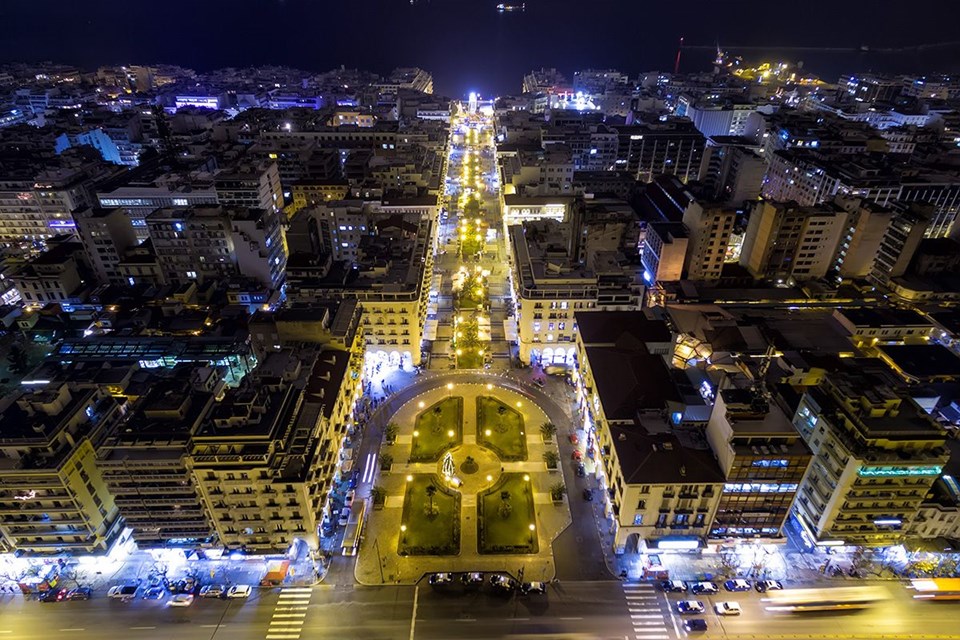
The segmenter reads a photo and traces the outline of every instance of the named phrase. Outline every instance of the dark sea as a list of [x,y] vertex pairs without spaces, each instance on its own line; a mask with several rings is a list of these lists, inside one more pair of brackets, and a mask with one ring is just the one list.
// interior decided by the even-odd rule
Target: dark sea
[[[876,50],[960,41],[960,0],[930,0],[924,3],[884,0],[681,0],[652,2],[645,0],[527,0],[523,11],[499,13],[494,0],[380,0],[0,0],[0,61],[51,60],[90,68],[109,63],[175,63],[202,71],[225,66],[280,64],[321,71],[341,65],[385,72],[396,66],[420,66],[434,73],[436,92],[458,97],[473,89],[484,95],[518,92],[524,72],[544,66],[557,68],[571,78],[574,69],[613,67],[629,73],[672,69],[679,38],[704,48],[685,50],[680,70],[708,69],[716,44],[751,61],[769,57],[797,62],[831,82],[841,73],[871,71],[912,72],[960,72],[960,43],[883,53]],[[781,47],[808,47],[803,51]]]

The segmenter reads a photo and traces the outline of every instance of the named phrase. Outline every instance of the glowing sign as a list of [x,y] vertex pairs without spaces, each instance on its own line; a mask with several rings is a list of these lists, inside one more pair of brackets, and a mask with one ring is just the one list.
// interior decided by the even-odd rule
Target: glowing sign
[[863,467],[858,470],[858,475],[865,477],[887,477],[910,476],[939,476],[942,471],[942,466],[936,465],[918,466],[913,467],[901,466],[879,466]]
[[57,220],[56,219],[48,221],[48,226],[53,229],[72,229],[76,227],[75,221],[71,220]]

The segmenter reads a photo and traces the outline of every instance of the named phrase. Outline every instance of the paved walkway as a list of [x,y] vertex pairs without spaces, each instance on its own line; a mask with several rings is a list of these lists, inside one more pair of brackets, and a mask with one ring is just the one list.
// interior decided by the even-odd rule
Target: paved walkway
[[[396,421],[402,430],[394,446],[384,447],[395,457],[390,473],[382,473],[377,482],[391,494],[383,508],[371,513],[355,571],[356,579],[363,584],[414,583],[426,573],[449,570],[454,562],[461,570],[508,571],[515,573],[522,567],[529,579],[553,579],[555,572],[551,543],[572,523],[565,499],[556,505],[550,497],[550,487],[563,479],[560,471],[548,471],[542,460],[543,451],[556,447],[555,442],[544,444],[539,434],[539,425],[546,421],[567,423],[571,417],[536,387],[529,388],[512,376],[459,372],[441,376],[425,374],[379,407],[374,418],[375,422]],[[420,402],[426,407],[451,393],[464,397],[464,416],[475,416],[476,396],[495,395],[520,411],[524,418],[525,428],[536,432],[527,434],[528,461],[502,463],[503,472],[529,473],[533,485],[540,553],[527,555],[480,555],[477,551],[476,495],[461,497],[461,549],[455,561],[448,557],[402,557],[397,555],[403,502],[403,485],[408,474],[439,472],[439,463],[406,463],[411,444],[410,434],[417,414],[421,411]],[[465,420],[464,434],[476,436],[474,420]],[[448,381],[453,381],[454,390],[447,388]]]

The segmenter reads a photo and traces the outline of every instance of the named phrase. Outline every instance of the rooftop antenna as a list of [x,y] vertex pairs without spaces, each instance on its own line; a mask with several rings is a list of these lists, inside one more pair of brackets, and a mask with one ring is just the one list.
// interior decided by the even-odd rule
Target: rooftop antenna
[[682,49],[684,41],[684,39],[681,35],[680,39],[676,57],[674,71],[675,75],[679,73],[679,69]]

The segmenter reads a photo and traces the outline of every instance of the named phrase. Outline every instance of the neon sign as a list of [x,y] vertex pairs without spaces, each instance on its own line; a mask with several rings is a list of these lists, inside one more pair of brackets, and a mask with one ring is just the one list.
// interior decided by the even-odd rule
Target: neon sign
[[858,476],[869,477],[888,477],[911,476],[939,476],[942,470],[942,466],[936,465],[918,466],[913,467],[897,466],[879,466],[861,467],[858,471]]

